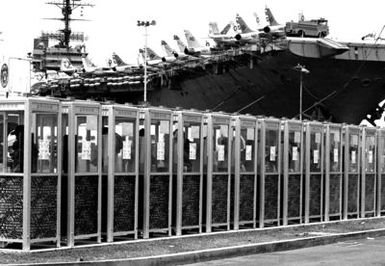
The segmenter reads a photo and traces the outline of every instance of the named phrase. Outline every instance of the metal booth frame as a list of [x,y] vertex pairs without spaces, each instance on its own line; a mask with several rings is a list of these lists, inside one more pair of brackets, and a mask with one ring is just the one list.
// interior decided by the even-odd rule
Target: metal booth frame
[[376,211],[376,207],[377,189],[376,190],[377,182],[377,128],[362,127],[362,136],[361,140],[362,144],[361,153],[361,203],[361,217],[363,218],[368,216],[375,216]]
[[[234,178],[233,182],[234,186],[232,191],[234,196],[232,204],[234,205],[233,212],[233,226],[234,230],[239,230],[240,225],[250,225],[254,228],[256,228],[257,211],[257,162],[258,140],[258,130],[257,119],[250,115],[238,115],[232,117],[235,131],[234,146]],[[253,140],[253,143],[248,143]],[[250,201],[250,196],[252,197]]]
[[[173,181],[174,200],[173,213],[173,226],[177,236],[182,235],[182,230],[189,229],[198,229],[198,233],[202,233],[203,199],[203,172],[204,146],[203,135],[204,113],[193,110],[174,111],[174,127],[176,134],[173,145],[174,149],[173,154],[177,158],[173,158],[174,164],[173,172],[176,173],[176,177]],[[185,163],[192,164],[186,167]],[[194,166],[191,161],[196,161]],[[196,168],[196,162],[200,164]],[[193,140],[199,139],[198,142]],[[188,214],[192,217],[187,217]],[[196,147],[198,143],[199,148]]]
[[[98,102],[88,101],[74,100],[76,101],[66,101],[62,102],[63,134],[68,134],[68,141],[67,145],[68,153],[68,165],[67,174],[62,176],[67,176],[67,193],[66,197],[67,209],[67,246],[74,247],[76,240],[82,240],[96,238],[97,243],[101,243],[101,213],[102,161],[102,142],[101,125],[102,123],[101,106]],[[78,157],[79,139],[76,138],[78,130],[77,125],[80,122],[79,117],[86,117],[87,125],[91,124],[97,136],[94,140],[97,145],[96,151],[97,155],[96,167],[94,171],[86,171],[80,170],[80,163],[76,161]],[[82,226],[89,226],[76,219],[76,212],[80,214],[82,211],[78,209],[76,203],[83,204],[84,198],[92,199],[96,199],[97,203],[84,202],[89,210],[90,206],[86,204],[96,205],[92,207],[96,209],[96,214],[89,211],[88,215],[96,216],[93,226],[94,232],[81,233]],[[86,168],[90,168],[91,159],[87,157],[92,156],[92,145],[91,141],[84,140],[89,144],[84,143],[82,138],[82,146],[81,157],[83,157],[83,147],[84,149],[84,160],[88,161]],[[85,180],[79,181],[79,188],[76,181],[81,179]],[[92,119],[92,124],[88,121],[88,117]],[[92,180],[93,184],[86,183]],[[80,132],[80,123],[79,125],[79,134]],[[87,128],[86,132],[91,130]],[[96,182],[91,179],[97,179]],[[80,193],[78,197],[76,192]],[[79,198],[84,195],[83,199]],[[68,120],[68,124],[64,123]],[[68,129],[64,128],[68,125]],[[91,193],[94,193],[91,198]],[[63,148],[65,144],[63,141]],[[89,178],[88,181],[85,177]]]
[[[325,135],[325,205],[325,210],[324,221],[330,221],[330,219],[337,217],[340,221],[342,218],[343,186],[343,150],[342,125],[340,124],[324,123]],[[337,203],[332,200],[338,198]],[[337,193],[338,197],[335,196]]]
[[[361,129],[359,126],[351,125],[343,125],[344,147],[344,186],[343,199],[343,219],[346,220],[350,216],[355,216],[355,218],[359,218],[360,214],[360,180],[361,158],[361,142],[359,141],[361,138]],[[354,208],[357,210],[349,210],[350,206],[349,203],[355,203],[356,207]],[[352,183],[354,187],[354,183],[349,181],[356,181],[356,185],[353,189],[356,187],[356,192],[352,191],[351,185]],[[356,146],[355,150],[350,150],[351,145]],[[354,201],[350,202],[350,194],[353,198]],[[351,168],[349,167],[354,164],[357,166]]]
[[[283,130],[283,177],[282,192],[283,190],[282,198],[282,212],[283,226],[288,225],[288,221],[296,221],[302,224],[303,198],[303,179],[304,143],[303,125],[302,121],[296,120],[282,120]],[[294,215],[290,214],[294,213]]]
[[[259,227],[263,228],[266,222],[268,223],[272,223],[276,222],[278,227],[280,225],[281,203],[281,178],[282,162],[281,140],[282,136],[281,131],[281,121],[276,118],[262,118],[258,118],[258,126],[260,134],[259,152],[259,201]],[[266,202],[266,179],[269,178],[276,179],[277,186],[275,186],[269,181],[270,187],[275,189],[275,199],[271,202]],[[274,146],[270,146],[267,150],[267,132],[268,130],[276,131],[276,141]],[[270,217],[266,220],[266,209],[270,207],[265,204],[274,203],[276,210],[274,216]],[[275,165],[276,169],[273,171],[267,171],[266,166],[267,168],[266,160],[268,157],[270,161],[276,161]]]
[[[3,221],[7,223],[1,226],[0,235],[0,242],[11,243],[21,243],[23,251],[30,251],[32,244],[43,242],[56,242],[56,247],[60,247],[61,179],[61,158],[62,154],[61,145],[61,118],[60,114],[61,108],[59,101],[45,98],[7,98],[0,101],[0,115],[3,121],[2,157],[3,169],[0,173],[2,197],[11,192],[9,199],[13,201],[7,204],[7,197],[3,199],[0,212],[4,213]],[[8,164],[8,158],[7,154],[12,146],[10,144],[8,122],[12,122],[8,113],[17,112],[17,124],[25,127],[16,134],[17,126],[13,131],[16,137],[14,144],[18,141],[19,145],[19,170],[12,170]],[[53,122],[56,118],[56,123],[49,124],[51,135],[46,135],[43,122],[50,113]],[[46,171],[43,166],[45,160],[48,160],[50,170]],[[7,237],[7,229],[12,230],[11,237]],[[31,136],[35,129],[37,130],[35,136]],[[42,120],[38,120],[37,115],[41,115]],[[6,215],[15,215],[7,219]],[[55,143],[55,133],[56,135],[56,146]]]
[[[107,159],[106,166],[103,164],[103,175],[105,175],[107,169],[107,182],[103,182],[103,186],[108,185],[104,189],[107,193],[106,211],[104,213],[108,217],[103,217],[106,221],[107,242],[113,242],[115,236],[122,236],[132,234],[135,240],[138,236],[137,230],[138,224],[138,199],[139,157],[139,117],[140,109],[132,106],[115,104],[102,106],[103,127],[108,127],[107,142],[106,150],[103,150],[103,159]],[[122,132],[117,133],[117,126],[120,126]],[[123,202],[126,206],[121,207],[124,209],[117,209]],[[134,164],[130,167],[129,162],[134,159]],[[118,162],[122,163],[119,167]],[[119,146],[119,151],[116,150]],[[105,157],[107,151],[107,158]]]
[[[170,237],[172,233],[171,227],[172,219],[172,185],[173,181],[172,172],[172,129],[173,121],[172,110],[160,107],[148,107],[146,108],[142,108],[140,115],[141,123],[144,122],[144,136],[145,140],[144,147],[143,178],[139,182],[141,188],[139,194],[142,194],[142,198],[138,198],[140,203],[142,201],[143,208],[139,210],[139,216],[142,220],[140,226],[144,238],[149,238],[151,232],[156,233],[167,233]],[[158,204],[163,203],[159,201],[157,206],[151,205],[159,199],[154,198],[155,194],[151,192],[152,179],[156,178],[159,179],[158,185],[162,185],[161,179],[167,178],[166,182],[168,182],[168,192],[167,207],[167,219],[166,224],[160,226],[156,224],[160,220],[159,217],[152,217],[151,207],[155,211],[160,211],[160,208],[165,207]],[[168,156],[168,162],[163,164],[163,168],[167,167],[166,171],[152,171],[152,159],[156,162],[154,167],[159,168],[158,166],[159,162],[165,160],[166,156]],[[160,138],[156,143],[156,139],[152,142],[152,136],[159,138],[161,134],[167,135],[165,134],[168,133],[168,154],[166,154],[166,137],[160,141]],[[152,158],[152,149],[152,144],[155,144],[154,148],[156,152],[156,156]],[[152,122],[159,122],[159,124],[152,124]],[[158,134],[155,130],[158,129]]]
[[[324,188],[324,139],[323,124],[319,122],[314,121],[304,122],[305,132],[305,202],[305,223],[309,223],[311,219],[317,219],[321,222],[323,220]],[[317,194],[312,194],[310,193],[316,191],[310,187],[317,188],[318,181],[316,184],[314,180],[317,176],[320,180],[319,181],[319,200],[317,200]],[[319,213],[312,213],[314,206],[311,206],[312,204],[319,205]],[[311,165],[315,165],[314,166],[316,170],[312,169]],[[314,145],[318,147],[313,147],[312,144],[316,144]],[[314,140],[312,138],[314,132]],[[312,149],[317,148],[319,149]]]
[[377,145],[377,197],[376,208],[377,212],[377,216],[382,216],[385,212],[385,128],[378,128],[377,131],[377,138],[378,136]]
[[[206,113],[207,137],[207,160],[206,191],[203,193],[206,193],[206,232],[211,232],[214,227],[226,227],[226,230],[230,230],[230,199],[231,177],[231,143],[232,139],[231,120],[231,116],[227,114],[219,112],[219,113]],[[215,215],[221,216],[225,210],[226,221],[214,221],[218,218],[224,218],[222,217],[215,217]],[[225,144],[219,144],[217,143],[222,136],[227,139]],[[224,162],[226,170],[219,170],[219,163]],[[224,205],[219,194],[226,198],[226,204]],[[220,176],[227,178],[226,182],[220,182]],[[220,190],[219,184],[224,185],[222,184],[228,183],[221,188],[223,189],[227,189],[227,191]],[[214,160],[218,163],[214,167]],[[227,157],[226,154],[226,145],[227,143]],[[218,129],[220,134],[218,138]],[[217,181],[217,186],[214,182]]]

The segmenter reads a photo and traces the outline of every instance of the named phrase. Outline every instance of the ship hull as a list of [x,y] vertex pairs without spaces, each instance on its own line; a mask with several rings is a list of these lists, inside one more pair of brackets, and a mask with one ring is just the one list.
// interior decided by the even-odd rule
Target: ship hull
[[[303,117],[307,119],[324,120],[357,124],[361,122],[385,97],[385,63],[381,61],[374,61],[355,59],[337,59],[333,57],[312,58],[296,55],[287,49],[253,56],[245,55],[239,56],[230,61],[208,65],[203,68],[190,69],[183,71],[179,71],[168,77],[164,76],[153,79],[149,87],[147,98],[150,104],[154,106],[180,107],[190,109],[245,113],[269,116],[293,118],[299,117],[300,93],[300,73],[293,68],[298,64],[305,66],[311,73],[302,75],[303,89]],[[118,102],[130,102],[136,104],[143,100],[143,84],[138,84],[134,86],[110,86],[102,82],[101,86],[93,87],[82,86],[75,89],[60,90],[61,96],[68,95],[84,98],[105,98],[114,100]]]
[[[282,51],[261,57],[252,68],[248,66],[239,66],[225,71],[226,67],[222,68],[224,72],[220,74],[205,73],[191,78],[187,74],[181,77],[167,88],[154,88],[148,95],[149,102],[153,105],[162,105],[172,107],[180,106],[184,108],[193,108],[203,110],[209,109],[217,111],[249,113],[255,115],[261,115],[292,118],[299,116],[300,74],[292,68],[299,63],[307,68],[311,73],[302,75],[303,87],[303,113],[305,118],[358,124],[385,96],[385,62],[343,60],[330,58],[309,58],[297,56],[287,51]],[[137,94],[132,101],[138,101],[142,96]]]

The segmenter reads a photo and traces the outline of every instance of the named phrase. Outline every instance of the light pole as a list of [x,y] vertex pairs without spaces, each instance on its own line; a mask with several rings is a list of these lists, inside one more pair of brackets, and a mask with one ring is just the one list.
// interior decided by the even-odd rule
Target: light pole
[[298,63],[294,68],[294,70],[298,71],[300,74],[300,96],[299,94],[300,99],[299,104],[299,118],[302,122],[302,103],[303,79],[303,73],[307,74],[311,72],[304,67],[306,66],[301,65]]
[[137,22],[137,26],[140,27],[140,26],[144,27],[145,31],[145,35],[144,56],[144,103],[147,103],[147,38],[148,36],[147,31],[147,27],[156,25],[156,21],[155,20],[149,21],[142,21],[138,20]]

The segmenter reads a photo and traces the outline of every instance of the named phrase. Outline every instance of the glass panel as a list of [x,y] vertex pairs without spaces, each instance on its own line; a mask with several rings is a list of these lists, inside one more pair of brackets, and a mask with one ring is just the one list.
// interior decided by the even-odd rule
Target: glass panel
[[200,135],[201,127],[200,123],[194,123],[184,122],[183,141],[183,152],[184,150],[183,158],[183,172],[200,172],[200,160],[201,156],[200,151]]
[[0,114],[0,172],[5,172],[7,168],[5,162],[6,161],[4,157],[6,146],[4,136],[4,130],[5,126],[4,121],[4,114]]
[[24,115],[20,112],[15,113],[7,113],[7,133],[8,161],[7,172],[14,173],[19,173],[23,172],[23,166],[24,152],[23,154],[24,146]]
[[98,172],[98,142],[97,144],[98,134],[97,130],[98,126],[98,115],[89,115],[85,116],[76,116],[75,149],[75,172]]
[[301,131],[290,131],[289,134],[289,151],[288,149],[289,154],[289,158],[288,162],[289,172],[300,172],[301,168],[301,148],[302,150],[301,143]]
[[279,139],[278,130],[270,129],[266,129],[266,133],[265,154],[265,172],[268,173],[277,173],[278,171],[278,143]]
[[144,163],[146,159],[146,145],[146,141],[144,125],[144,120],[140,120],[139,123],[139,163],[139,171],[140,173],[144,173],[145,167],[144,168]]
[[329,158],[330,162],[330,171],[333,172],[339,172],[341,168],[340,155],[341,157],[341,144],[340,146],[341,140],[340,135],[340,131],[330,131],[330,139],[329,154],[330,154]]
[[310,135],[310,171],[313,172],[320,172],[321,170],[321,136],[322,136],[321,132],[311,132]]
[[107,174],[108,172],[108,122],[109,118],[107,116],[103,116],[105,117],[102,117],[102,173]]
[[151,172],[169,172],[169,159],[170,145],[169,141],[170,135],[170,120],[160,120],[152,119],[151,122],[150,134],[151,148]]
[[69,155],[68,150],[68,133],[69,135],[68,128],[68,114],[63,114],[62,117],[62,132],[63,138],[62,140],[63,144],[62,149],[63,153],[62,158],[62,165],[63,173],[68,173],[68,159]]
[[207,173],[208,157],[208,152],[209,154],[208,147],[208,125],[206,124],[204,124],[202,128],[203,146],[203,169],[204,173]]
[[32,118],[31,129],[31,138],[32,142],[31,149],[32,156],[31,157],[31,169],[32,173],[57,173],[57,160],[58,142],[57,138],[58,134],[57,119],[57,114],[33,114]]
[[241,153],[240,157],[241,161],[240,171],[243,172],[253,172],[255,171],[254,166],[255,158],[254,153],[255,155],[255,129],[253,128],[241,128],[240,145]]
[[358,164],[359,156],[358,147],[358,143],[359,135],[357,134],[350,134],[349,137],[349,144],[348,142],[349,148],[349,172],[354,172],[354,173],[358,172]]
[[375,137],[373,136],[366,136],[365,145],[366,143],[365,150],[365,171],[368,172],[374,172],[375,170]]
[[135,164],[136,160],[135,155],[136,154],[135,149],[136,149],[135,144],[136,140],[135,139],[135,135],[136,123],[135,119],[125,118],[115,118],[115,151],[116,155],[115,162],[115,172],[135,172]]
[[213,146],[213,171],[216,172],[227,172],[228,170],[229,165],[228,160],[228,135],[229,129],[228,125],[214,125],[213,128],[214,135],[213,136],[214,145]]
[[379,141],[378,146],[379,144],[378,152],[380,153],[379,160],[379,170],[381,173],[385,173],[385,136],[381,136],[379,139]]

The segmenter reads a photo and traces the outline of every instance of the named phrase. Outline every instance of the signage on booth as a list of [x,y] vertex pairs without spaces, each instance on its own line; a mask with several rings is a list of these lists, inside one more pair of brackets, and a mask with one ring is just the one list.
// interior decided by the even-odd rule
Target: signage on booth
[[334,163],[338,163],[339,159],[339,151],[336,147],[333,151],[333,161]]
[[276,146],[270,146],[270,161],[275,161],[276,159]]
[[219,145],[217,146],[218,156],[218,161],[224,161],[225,159],[225,145]]
[[84,160],[91,160],[91,141],[87,141],[86,140],[82,141],[82,146],[81,159]]
[[165,142],[161,141],[157,143],[157,159],[158,161],[162,161],[165,160]]
[[251,161],[252,159],[252,145],[246,145],[246,151],[245,160],[247,161]]
[[131,160],[131,153],[132,141],[128,139],[130,137],[126,136],[124,141],[123,142],[123,159],[127,160]]
[[49,160],[50,156],[49,148],[50,144],[50,141],[47,139],[39,139],[38,146],[38,160]]
[[196,152],[197,148],[196,143],[189,143],[189,160],[196,160]]

